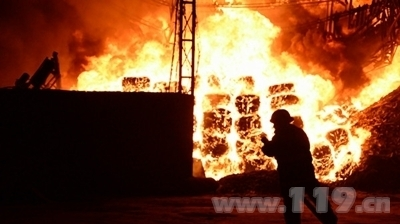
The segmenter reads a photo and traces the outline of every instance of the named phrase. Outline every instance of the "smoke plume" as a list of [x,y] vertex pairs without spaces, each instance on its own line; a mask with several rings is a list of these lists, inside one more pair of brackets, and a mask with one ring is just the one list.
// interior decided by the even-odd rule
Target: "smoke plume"
[[[282,7],[278,10],[274,9],[263,13],[275,24],[283,28],[280,36],[274,44],[276,53],[287,52],[294,56],[302,68],[309,73],[322,75],[334,81],[337,87],[346,92],[344,95],[349,93],[356,94],[369,80],[363,70],[365,63],[371,56],[374,46],[365,47],[366,43],[362,43],[358,38],[346,38],[327,40],[324,28],[324,23],[318,22],[327,17],[325,5],[317,6],[294,5],[289,7]],[[379,41],[369,39],[370,43],[379,43]],[[343,10],[339,5],[336,10]]]
[[63,89],[74,85],[77,77],[83,70],[88,61],[88,57],[102,55],[107,39],[118,36],[120,30],[130,30],[132,37],[143,35],[141,18],[149,13],[161,8],[168,8],[155,2],[151,4],[143,3],[152,1],[130,0],[115,0],[111,1],[103,0],[26,0],[22,1],[16,0],[1,0],[0,5],[0,29],[2,33],[0,37],[0,87],[13,86],[15,81],[22,73],[26,72],[30,74],[34,73],[45,57],[50,57],[53,51],[57,51],[59,55],[62,75]]

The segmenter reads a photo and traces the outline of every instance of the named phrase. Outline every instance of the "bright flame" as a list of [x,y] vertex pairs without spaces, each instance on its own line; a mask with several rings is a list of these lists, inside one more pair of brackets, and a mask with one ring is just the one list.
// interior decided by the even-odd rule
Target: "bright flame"
[[[338,105],[332,104],[336,89],[332,81],[315,74],[306,74],[289,55],[284,53],[273,57],[271,53],[271,45],[281,30],[259,13],[248,9],[224,9],[222,13],[213,15],[200,22],[198,32],[198,78],[196,82],[194,115],[196,120],[195,131],[193,136],[194,148],[193,157],[201,159],[207,176],[219,179],[230,174],[263,169],[275,169],[276,161],[263,155],[260,150],[261,144],[260,139],[261,133],[265,132],[270,139],[273,135],[273,129],[269,119],[273,111],[278,108],[286,108],[297,118],[296,123],[303,126],[310,139],[317,175],[322,180],[333,181],[345,178],[359,165],[362,154],[361,146],[369,136],[369,131],[354,127],[349,118],[355,112],[366,107],[388,93],[390,89],[381,87],[390,82],[398,82],[399,78],[389,72],[383,74],[371,85],[366,87],[357,98],[353,98],[348,105]],[[77,90],[92,91],[123,91],[122,82],[125,77],[135,77],[142,82],[141,87],[135,91],[166,91],[169,82],[178,80],[174,77],[170,78],[172,47],[150,39],[137,51],[132,52],[131,47],[138,42],[121,44],[112,40],[108,46],[108,53],[100,57],[91,58],[91,63],[79,77]]]

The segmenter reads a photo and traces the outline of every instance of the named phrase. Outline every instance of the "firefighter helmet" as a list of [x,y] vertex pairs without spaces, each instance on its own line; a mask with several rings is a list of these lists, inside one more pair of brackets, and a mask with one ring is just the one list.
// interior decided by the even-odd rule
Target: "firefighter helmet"
[[279,109],[274,112],[273,113],[270,120],[271,123],[291,123],[294,119],[289,113],[287,110],[283,109]]

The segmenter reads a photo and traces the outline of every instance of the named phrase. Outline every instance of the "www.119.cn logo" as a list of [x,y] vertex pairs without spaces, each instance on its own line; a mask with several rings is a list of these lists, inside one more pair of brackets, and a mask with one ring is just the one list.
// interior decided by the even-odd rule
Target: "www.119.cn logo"
[[[281,199],[280,197],[213,197],[212,199],[213,206],[216,213],[230,213],[235,210],[239,213],[252,213],[256,211],[263,213],[284,213],[287,208],[280,203]],[[337,213],[348,213],[354,205],[356,200],[356,192],[354,188],[348,187],[340,187],[333,189],[331,196],[332,202],[337,205],[336,210]],[[390,197],[365,197],[360,204],[354,206],[354,211],[357,213],[390,213]],[[324,213],[328,212],[328,203],[329,187],[318,187],[313,190],[313,196],[316,200],[315,208],[318,213]],[[305,189],[302,187],[294,187],[290,189],[289,195],[293,201],[292,211],[296,213],[302,213],[304,210],[303,204],[307,205],[305,197]]]

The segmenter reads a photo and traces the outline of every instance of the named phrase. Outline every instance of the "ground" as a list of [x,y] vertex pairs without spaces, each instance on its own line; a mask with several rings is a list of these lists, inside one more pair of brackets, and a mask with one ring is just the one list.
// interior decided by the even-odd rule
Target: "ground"
[[[211,202],[211,197],[220,197],[221,195],[170,197],[153,197],[133,198],[100,200],[88,202],[73,202],[63,203],[49,202],[33,205],[6,205],[0,206],[0,223],[28,223],[32,224],[53,223],[110,223],[114,224],[125,223],[205,223],[232,224],[239,223],[243,224],[266,223],[283,223],[283,218],[281,213],[261,213],[257,212],[251,213],[216,213]],[[338,213],[339,223],[355,223],[370,224],[375,223],[396,224],[400,223],[400,194],[377,194],[357,193],[357,198],[352,208],[349,213]],[[356,213],[354,209],[356,205],[361,205],[365,197],[390,197],[390,213]],[[302,217],[303,223],[319,223],[318,221],[309,210],[305,208]]]

